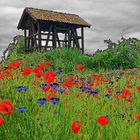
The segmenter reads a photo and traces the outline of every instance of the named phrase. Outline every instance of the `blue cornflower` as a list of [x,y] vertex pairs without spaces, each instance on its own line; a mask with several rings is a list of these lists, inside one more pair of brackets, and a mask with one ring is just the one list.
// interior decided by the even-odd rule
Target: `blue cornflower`
[[85,81],[85,78],[80,77],[80,81]]
[[17,88],[16,86],[16,91],[20,92],[21,91],[25,91],[29,88],[25,86],[18,86]]
[[22,88],[23,92],[24,91],[28,90],[28,87],[24,86]]
[[101,91],[99,89],[95,89],[94,92],[96,94],[97,94]]
[[42,105],[46,104],[47,100],[45,98],[41,98],[37,100],[38,103]]
[[56,89],[58,88],[59,84],[57,83],[54,83],[50,84],[50,87],[55,90]]
[[105,97],[109,99],[113,96],[110,94],[106,94]]
[[115,93],[118,95],[120,95],[122,93],[118,91],[118,92]]
[[80,87],[80,90],[83,92],[88,88],[86,87]]
[[90,82],[92,81],[87,81],[88,84],[92,83]]
[[54,104],[58,104],[60,99],[58,98],[51,97],[50,102]]
[[44,84],[40,85],[42,90],[45,90],[47,86],[47,84]]
[[16,91],[20,92],[21,90],[22,92],[22,86],[18,86],[17,88],[16,86]]
[[19,107],[18,109],[17,107],[17,112],[18,112],[22,113],[26,111],[26,108],[24,107]]
[[92,88],[90,87],[88,87],[87,90],[92,90]]
[[58,90],[58,92],[62,93],[66,90],[63,89],[59,89],[61,90]]
[[62,71],[58,71],[58,72],[55,73],[59,75],[63,73]]

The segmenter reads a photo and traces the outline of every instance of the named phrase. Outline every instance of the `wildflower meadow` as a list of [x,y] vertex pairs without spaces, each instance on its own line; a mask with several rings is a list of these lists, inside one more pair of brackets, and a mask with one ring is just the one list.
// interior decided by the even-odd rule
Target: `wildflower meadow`
[[[18,55],[15,53],[8,59],[0,65],[0,140],[139,140],[140,138],[140,77],[139,68],[126,69],[122,70],[111,70],[106,71],[102,69],[96,72],[95,67],[89,69],[90,60],[86,62],[84,61],[87,57],[79,59],[77,54],[71,55],[71,61],[68,60],[69,55],[64,53],[65,51],[60,52],[62,53],[47,53],[35,52],[31,54],[22,55]],[[61,57],[65,56],[66,60],[60,61]]]

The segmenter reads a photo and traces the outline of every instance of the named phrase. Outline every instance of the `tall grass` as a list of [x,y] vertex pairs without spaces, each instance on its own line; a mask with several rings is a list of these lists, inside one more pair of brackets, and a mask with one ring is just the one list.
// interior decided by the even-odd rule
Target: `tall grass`
[[[113,64],[116,63],[124,69],[123,63],[116,61],[112,57],[113,49],[96,55],[92,57],[88,57],[75,50],[63,48],[59,48],[46,53],[40,52],[36,52],[28,54],[13,52],[9,58],[1,64],[1,68],[8,66],[9,63],[16,59],[22,59],[24,62],[18,70],[11,70],[14,79],[5,80],[0,80],[0,100],[9,99],[16,106],[11,115],[3,115],[5,122],[4,124],[0,126],[0,140],[27,140],[25,139],[34,140],[103,140],[126,140],[124,139],[133,140],[140,140],[140,130],[139,121],[134,117],[139,111],[140,113],[139,106],[140,102],[139,97],[139,93],[136,88],[139,84],[139,70],[134,70],[133,74],[126,72],[116,74],[112,72],[111,76],[103,77],[102,83],[100,85],[97,80],[92,80],[93,86],[91,86],[92,90],[99,89],[100,91],[97,96],[93,96],[88,93],[80,91],[80,87],[82,86],[82,82],[79,78],[85,78],[84,83],[86,84],[91,76],[107,71],[111,71],[113,68]],[[51,92],[49,91],[45,93],[40,89],[40,85],[45,83],[43,77],[37,79],[32,73],[26,77],[22,76],[21,71],[28,66],[32,69],[39,66],[40,63],[49,59],[52,63],[52,67],[45,67],[44,73],[52,69],[54,73],[61,69],[64,73],[57,76],[54,82],[58,83],[62,77],[63,81],[68,79],[70,74],[73,74],[75,79],[79,75],[78,86],[76,87],[75,85],[70,88],[65,88],[67,94],[56,93],[60,100],[59,104],[54,105],[48,102],[44,105],[37,104],[37,100],[40,98],[45,98]],[[124,90],[125,89],[130,91],[133,93],[131,97],[133,101],[128,103],[127,99],[122,99],[121,93],[119,96],[119,102],[115,99],[116,92]],[[107,115],[110,122],[107,126],[100,126],[97,122],[97,120],[100,115]],[[78,120],[81,124],[81,128],[77,135],[73,133],[71,127],[72,121]],[[18,92],[14,89],[18,86],[26,86],[30,88],[26,91]],[[74,67],[81,63],[86,67],[81,71],[76,71]],[[16,112],[18,107],[26,107],[26,111],[23,113]],[[126,50],[121,46],[119,50],[123,54],[126,59],[127,57],[123,51],[128,51],[129,47]],[[108,89],[113,90],[110,98],[107,97]],[[58,89],[65,89],[61,84]],[[120,78],[117,83],[116,79],[118,76]],[[35,81],[40,84],[37,86],[35,85]],[[136,65],[131,64],[132,68]],[[95,70],[99,70],[96,74]],[[105,80],[109,80],[109,82],[105,82]],[[113,84],[110,84],[112,80]]]

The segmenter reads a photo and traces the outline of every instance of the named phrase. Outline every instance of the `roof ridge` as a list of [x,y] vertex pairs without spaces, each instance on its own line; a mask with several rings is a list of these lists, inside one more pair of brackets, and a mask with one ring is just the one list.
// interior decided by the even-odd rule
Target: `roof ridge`
[[29,7],[24,8],[27,9],[32,9],[39,10],[52,12],[57,13],[70,15],[74,15],[79,17],[79,15],[75,14],[67,13],[61,12],[50,10],[37,8]]

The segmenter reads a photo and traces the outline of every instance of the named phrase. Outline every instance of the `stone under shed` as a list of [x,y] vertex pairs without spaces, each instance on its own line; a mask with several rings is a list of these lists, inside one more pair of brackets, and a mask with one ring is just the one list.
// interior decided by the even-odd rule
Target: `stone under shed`
[[[61,47],[64,45],[67,47],[77,48],[82,51],[83,54],[84,52],[84,27],[91,27],[91,25],[89,24],[83,19],[77,15],[74,14],[64,13],[53,11],[40,9],[28,7],[24,9],[24,10],[18,25],[17,28],[20,29],[24,30],[25,44],[25,52],[32,52],[36,50],[42,50],[46,51],[53,48],[53,49],[57,47]],[[81,34],[79,37],[77,29],[80,29]]]

